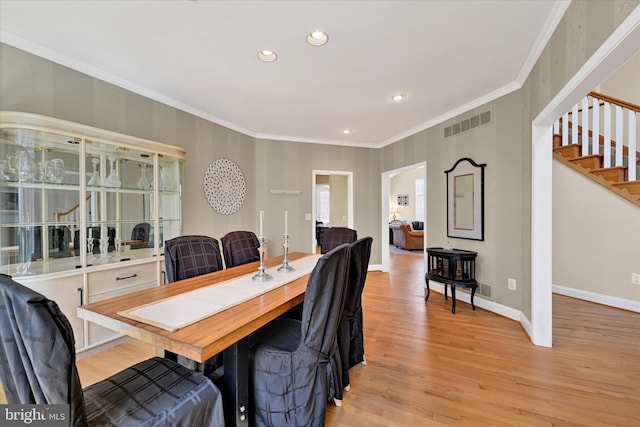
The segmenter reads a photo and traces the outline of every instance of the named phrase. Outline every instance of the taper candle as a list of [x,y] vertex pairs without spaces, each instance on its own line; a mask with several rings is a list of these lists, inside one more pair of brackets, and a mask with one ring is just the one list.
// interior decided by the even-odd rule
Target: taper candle
[[265,211],[261,210],[259,212],[259,232],[260,236],[258,237],[263,237],[263,224],[264,212]]
[[287,234],[288,234],[288,212],[286,209],[284,212],[285,229],[284,233]]

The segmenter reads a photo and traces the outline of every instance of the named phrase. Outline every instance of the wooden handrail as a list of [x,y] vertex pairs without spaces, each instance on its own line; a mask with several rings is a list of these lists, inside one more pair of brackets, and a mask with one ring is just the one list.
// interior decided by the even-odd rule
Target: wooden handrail
[[[64,212],[55,212],[54,214],[55,222],[60,222],[60,217],[65,216],[76,210],[80,207],[80,203],[79,203],[74,206],[68,210]],[[89,194],[85,199],[85,201],[87,201],[91,198],[91,194]]]
[[603,100],[615,105],[617,105],[627,109],[632,110],[640,114],[640,106],[624,101],[605,95],[595,92],[589,92],[589,96]]

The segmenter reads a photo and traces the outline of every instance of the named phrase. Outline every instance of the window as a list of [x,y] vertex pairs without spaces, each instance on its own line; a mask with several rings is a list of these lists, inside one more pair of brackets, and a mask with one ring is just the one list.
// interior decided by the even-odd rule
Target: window
[[316,220],[324,223],[325,224],[329,224],[330,220],[330,190],[329,186],[324,185],[320,185],[316,187],[316,198],[317,196],[316,205],[317,209],[316,216],[317,216]]
[[417,178],[415,181],[415,220],[424,222],[424,213],[425,191],[425,178]]

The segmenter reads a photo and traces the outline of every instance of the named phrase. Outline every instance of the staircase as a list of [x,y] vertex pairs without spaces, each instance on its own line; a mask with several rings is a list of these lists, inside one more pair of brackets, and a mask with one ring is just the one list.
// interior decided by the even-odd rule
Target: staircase
[[[640,207],[640,154],[637,150],[638,120],[640,113],[640,107],[629,103],[594,92],[591,92],[554,124],[553,147],[553,157]],[[611,137],[615,134],[615,140]]]

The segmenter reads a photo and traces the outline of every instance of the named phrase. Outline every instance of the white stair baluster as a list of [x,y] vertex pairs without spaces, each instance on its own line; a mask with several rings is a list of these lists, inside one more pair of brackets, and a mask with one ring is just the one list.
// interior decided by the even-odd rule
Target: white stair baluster
[[577,104],[573,106],[571,114],[571,136],[572,134],[571,143],[573,144],[577,144],[579,143],[578,136],[578,125],[579,121],[578,114],[578,104]]
[[599,105],[599,101],[597,98],[593,98],[593,111],[592,116],[593,114],[592,135],[592,147],[591,154],[599,154],[600,150],[599,149],[600,122]]
[[589,151],[588,140],[589,142],[589,100],[587,96],[582,99],[582,137],[581,156],[587,156]]
[[607,168],[611,167],[611,104],[608,102],[604,102],[603,109],[603,116],[604,138],[604,152],[603,150],[604,158],[603,167]]
[[623,132],[624,134],[623,123],[623,110],[621,106],[616,106],[616,115],[616,134],[615,141],[616,145],[615,162],[615,166],[623,166],[623,156],[624,140]]
[[638,179],[636,172],[637,156],[636,158],[637,148],[636,119],[637,113],[629,109],[628,132],[628,181],[634,181]]
[[562,145],[564,146],[569,144],[569,140],[568,123],[569,119],[568,118],[568,113],[564,113],[562,117]]

